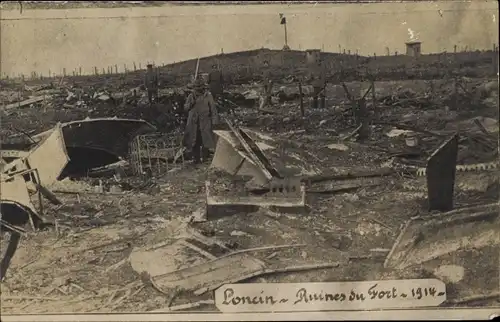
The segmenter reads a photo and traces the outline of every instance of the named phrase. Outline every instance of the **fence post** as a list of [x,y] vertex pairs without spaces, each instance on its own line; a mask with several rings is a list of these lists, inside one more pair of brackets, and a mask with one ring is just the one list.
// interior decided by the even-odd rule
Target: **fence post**
[[498,72],[498,64],[499,60],[498,55],[498,49],[495,43],[493,45],[493,62],[492,60],[493,66],[493,72],[495,76]]
[[133,68],[135,72],[137,70],[136,65],[136,64],[137,63],[133,62]]
[[63,68],[63,76],[66,76],[66,68]]

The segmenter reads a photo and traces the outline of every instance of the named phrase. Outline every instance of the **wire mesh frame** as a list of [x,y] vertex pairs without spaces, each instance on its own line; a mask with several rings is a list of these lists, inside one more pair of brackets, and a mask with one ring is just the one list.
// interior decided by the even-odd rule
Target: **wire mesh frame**
[[130,144],[130,161],[133,172],[137,175],[145,175],[149,173],[152,176],[160,176],[166,173],[177,165],[175,164],[180,164],[181,168],[185,165],[184,155],[182,149],[182,137],[178,135],[167,134],[163,133],[154,133],[152,134],[140,135],[135,137]]

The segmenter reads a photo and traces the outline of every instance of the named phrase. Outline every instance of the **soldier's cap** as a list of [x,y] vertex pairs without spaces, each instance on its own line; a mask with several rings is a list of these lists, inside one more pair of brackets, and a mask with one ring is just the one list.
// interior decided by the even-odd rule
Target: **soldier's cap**
[[219,66],[217,64],[213,64],[212,67],[213,68],[217,68]]
[[148,69],[149,67],[153,67],[153,65],[151,64],[147,64]]

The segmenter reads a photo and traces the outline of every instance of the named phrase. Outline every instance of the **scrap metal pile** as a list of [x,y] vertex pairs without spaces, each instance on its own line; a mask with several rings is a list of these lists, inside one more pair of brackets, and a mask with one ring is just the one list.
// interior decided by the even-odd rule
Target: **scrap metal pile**
[[498,80],[471,79],[353,82],[328,84],[326,109],[301,108],[314,91],[307,85],[299,87],[295,75],[281,75],[273,93],[273,106],[261,111],[258,76],[240,85],[230,84],[221,107],[224,123],[213,131],[218,141],[210,164],[192,166],[182,145],[182,116],[176,112],[185,99],[184,88],[160,89],[160,99],[151,107],[138,86],[106,86],[70,84],[70,79],[52,85],[24,86],[22,91],[3,89],[4,104],[1,130],[1,229],[10,234],[2,262],[2,309],[13,312],[29,305],[31,312],[54,312],[69,304],[72,311],[174,311],[206,306],[213,308],[213,291],[223,284],[248,281],[316,281],[415,278],[432,275],[444,280],[451,290],[444,306],[495,300],[494,265],[498,265],[500,237],[498,158]]

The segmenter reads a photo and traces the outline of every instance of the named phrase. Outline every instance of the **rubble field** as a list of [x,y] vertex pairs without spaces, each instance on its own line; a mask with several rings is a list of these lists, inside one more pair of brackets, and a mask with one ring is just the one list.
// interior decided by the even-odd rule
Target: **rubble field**
[[[420,249],[408,249],[407,259],[394,267],[388,264],[395,256],[406,225],[416,218],[435,218],[440,212],[430,212],[425,171],[427,161],[446,139],[458,132],[458,148],[453,196],[455,212],[469,216],[486,211],[480,207],[491,203],[498,214],[498,81],[496,76],[413,79],[375,79],[373,93],[368,91],[372,83],[361,77],[341,83],[332,79],[326,89],[326,108],[310,108],[310,90],[304,84],[304,116],[301,112],[298,86],[292,75],[276,69],[272,106],[259,110],[259,76],[250,76],[228,84],[221,114],[228,121],[217,128],[218,146],[214,158],[196,166],[178,153],[183,118],[179,111],[187,94],[184,87],[163,77],[158,100],[151,108],[134,75],[84,76],[22,82],[3,81],[0,93],[3,104],[0,127],[2,150],[18,151],[3,155],[2,191],[7,187],[9,165],[44,145],[52,134],[64,137],[68,159],[58,170],[67,177],[49,177],[59,160],[49,152],[37,168],[46,188],[57,201],[41,197],[40,185],[34,190],[26,183],[33,206],[43,223],[33,230],[29,221],[11,224],[22,228],[21,238],[1,286],[1,311],[7,313],[218,311],[214,304],[214,288],[228,282],[320,282],[436,278],[446,283],[448,297],[441,307],[499,306],[500,220],[492,214],[488,219],[460,220],[454,225],[422,228]],[[230,200],[258,195],[249,188],[249,176],[276,171],[285,178],[301,178],[305,184],[305,205],[298,212],[256,203],[244,209],[228,206],[232,212],[228,215],[209,203],[206,181],[211,182],[212,194]],[[172,147],[156,147],[158,153],[173,153],[165,163],[152,164],[153,151],[141,152],[131,147],[136,137],[120,138],[139,129],[167,136]],[[354,111],[358,99],[365,94],[370,117],[368,138],[361,138]],[[107,155],[85,148],[85,141],[95,145],[97,136],[106,138]],[[241,158],[247,173],[229,172],[230,157]],[[13,231],[2,226],[2,255],[6,252]],[[234,140],[250,144],[253,154],[235,145]],[[134,154],[146,153],[149,159],[140,162],[140,172]],[[235,149],[223,155],[222,142]],[[2,196],[2,215],[7,214]],[[203,265],[217,266],[212,272]],[[177,67],[165,66],[169,73]],[[110,128],[98,133],[99,126]],[[83,167],[69,165],[84,162]]]

